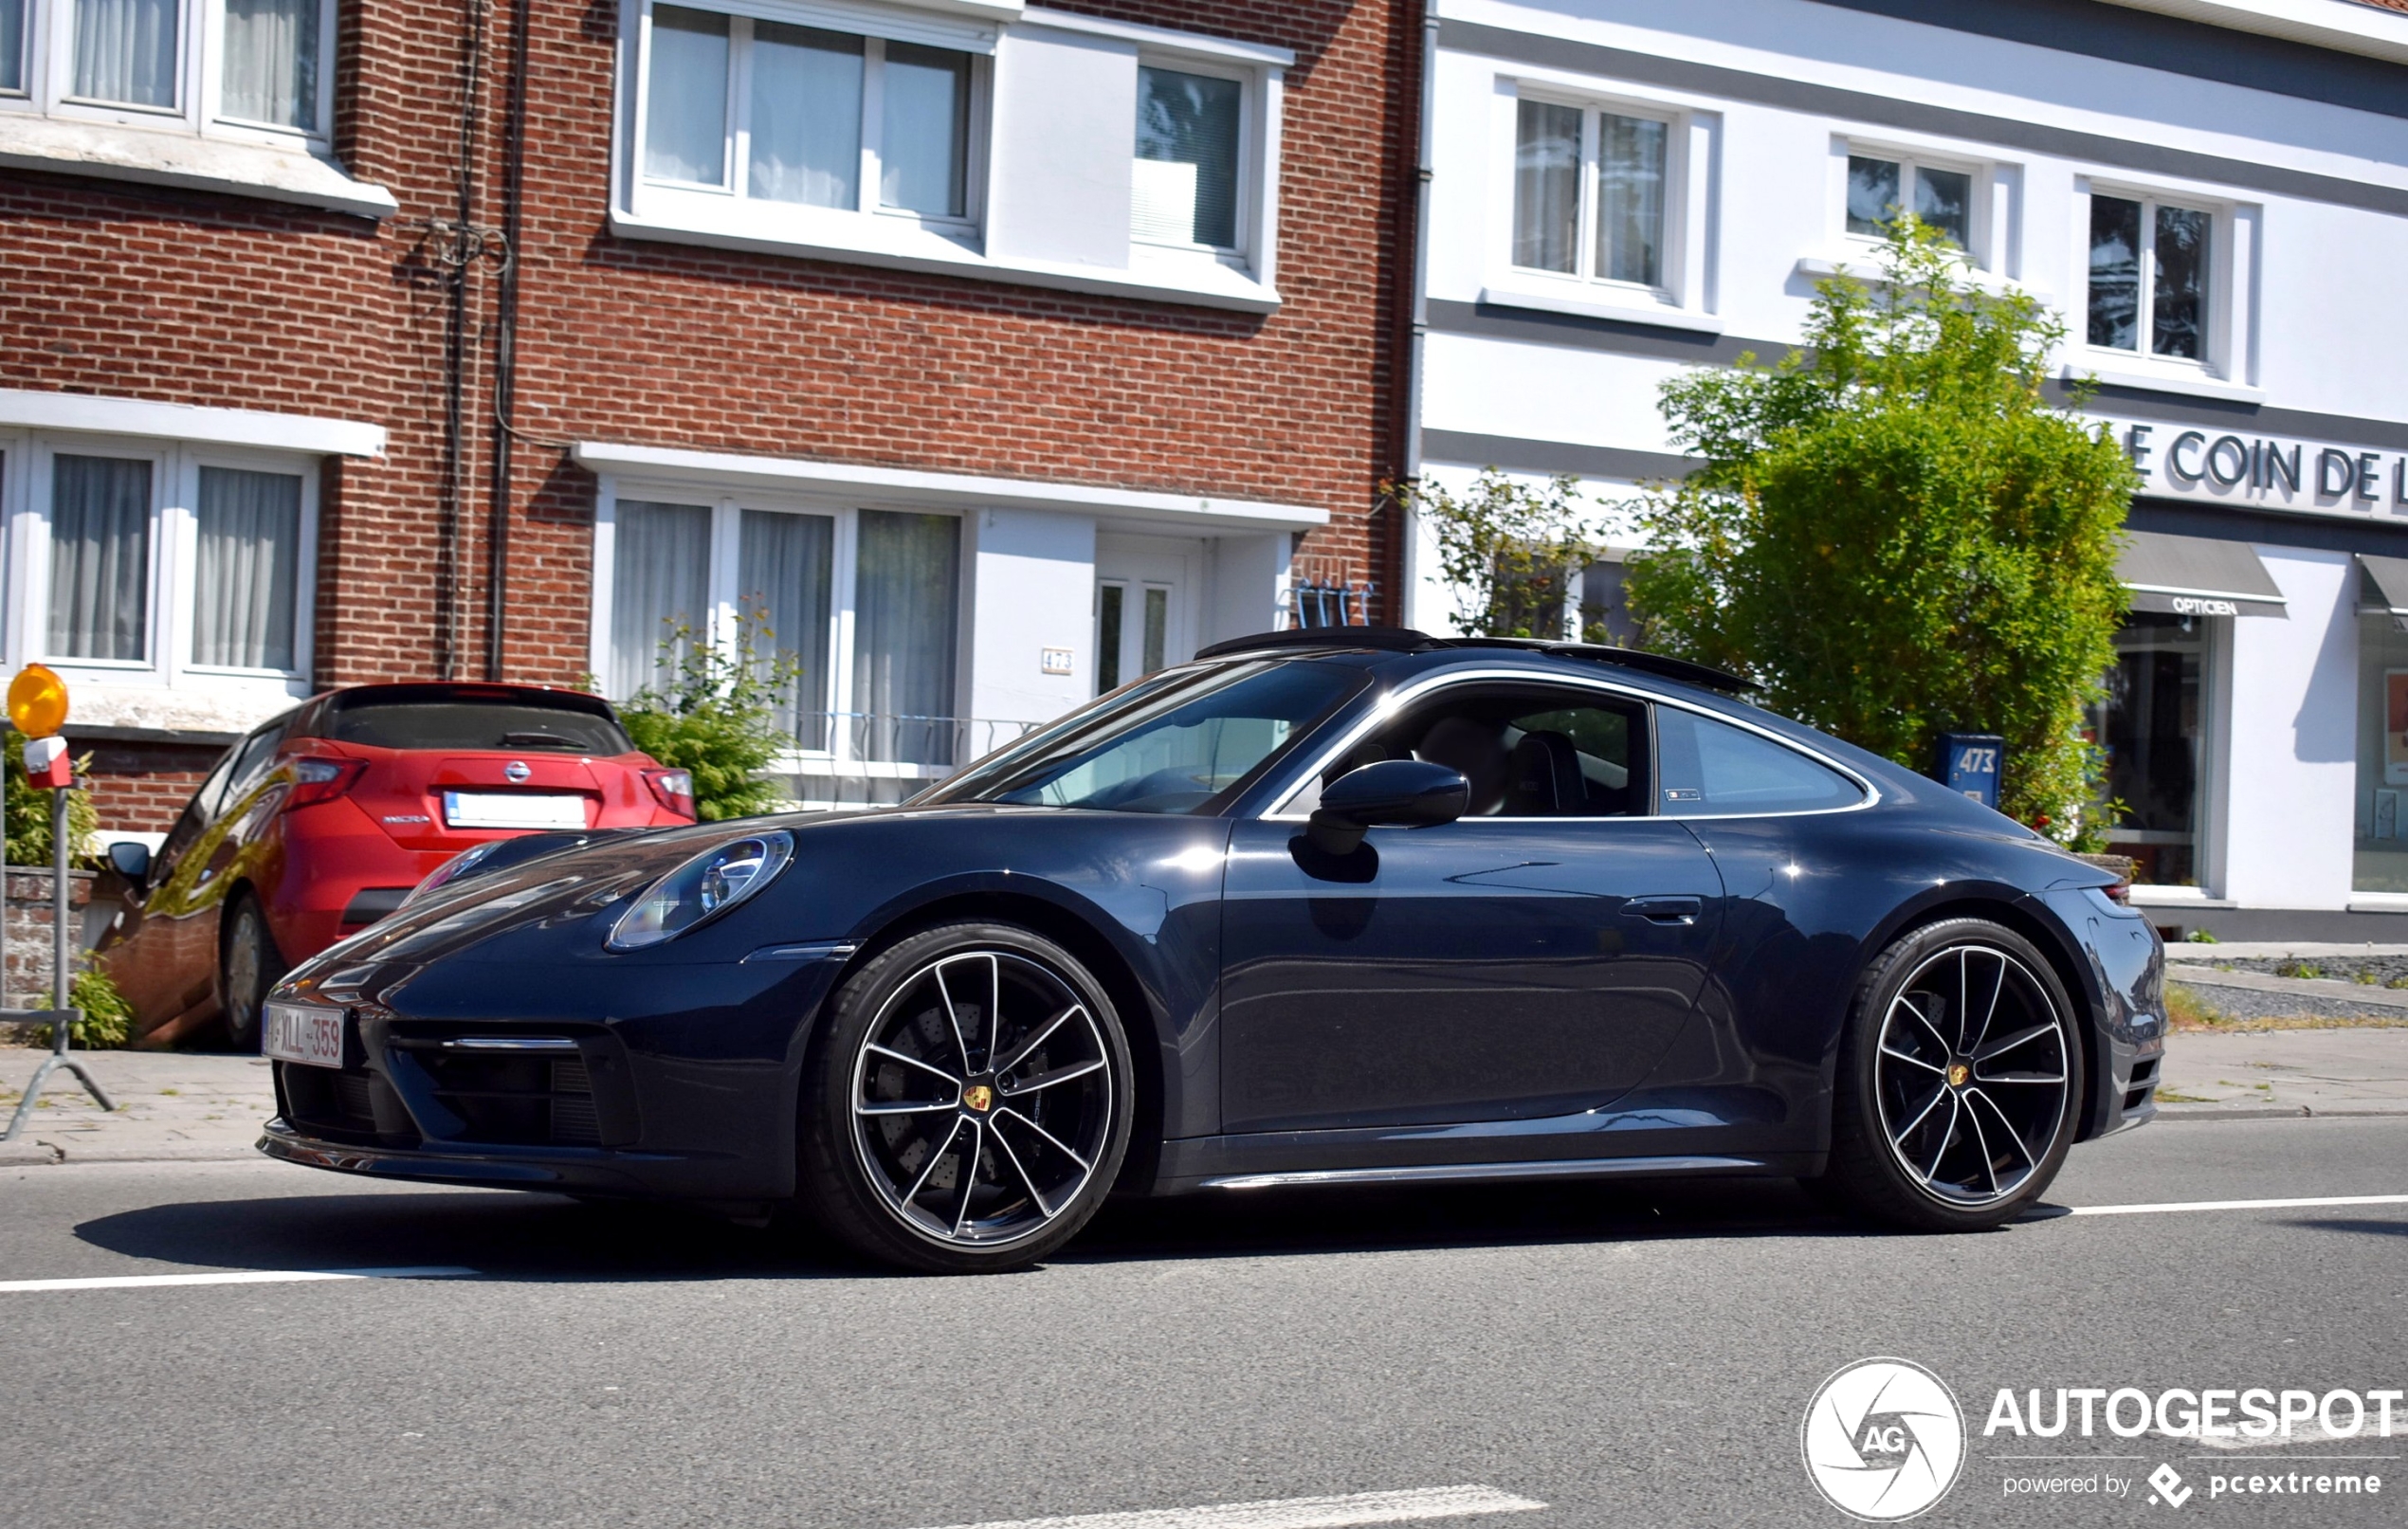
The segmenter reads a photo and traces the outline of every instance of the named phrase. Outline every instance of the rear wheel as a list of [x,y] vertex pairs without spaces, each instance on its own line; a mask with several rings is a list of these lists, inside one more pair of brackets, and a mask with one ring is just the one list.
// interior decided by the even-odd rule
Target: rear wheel
[[1130,1055],[1114,1006],[1089,972],[1063,948],[1023,928],[959,922],[913,935],[867,962],[838,992],[807,1064],[799,1160],[804,1195],[824,1225],[855,1250],[881,1262],[934,1272],[987,1272],[1024,1266],[1057,1249],[1085,1225],[1108,1192],[1126,1148],[1132,1113]]
[[262,1007],[266,994],[288,969],[280,956],[258,901],[247,896],[237,896],[229,909],[221,953],[221,986],[224,1026],[230,1043],[238,1051],[254,1052],[260,1046]]
[[2039,1198],[2059,1170],[2077,1127],[2085,1069],[2072,1004],[2047,959],[2021,935],[1987,920],[1961,918],[1930,925],[1904,937],[1869,968],[1858,989],[1835,1079],[1832,1148],[1828,1171],[1815,1189],[1858,1211],[1900,1225],[1930,1230],[1986,1230],[2012,1219]]

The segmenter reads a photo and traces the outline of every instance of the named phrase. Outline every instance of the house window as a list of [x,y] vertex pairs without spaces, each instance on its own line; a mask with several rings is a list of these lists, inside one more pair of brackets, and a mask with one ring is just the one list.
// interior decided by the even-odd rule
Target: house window
[[1233,250],[1239,244],[1238,219],[1244,87],[1240,80],[1163,67],[1140,66],[1132,208],[1133,234],[1141,241]]
[[2205,362],[2210,265],[2215,218],[2210,211],[2159,202],[2094,193],[2090,197],[2089,260],[2087,337],[2092,346],[2198,362]]
[[1657,289],[1664,285],[1669,185],[1669,123],[1661,119],[1523,98],[1517,107],[1514,177],[1513,264],[1522,268]]
[[749,649],[760,676],[778,682],[774,705],[797,755],[821,756],[814,768],[867,766],[902,781],[940,777],[960,758],[957,697],[961,524],[957,517],[865,509],[831,511],[730,498],[629,489],[614,495],[610,521],[607,614],[598,610],[596,666],[612,697],[622,700],[667,681],[699,642],[733,656]]
[[666,5],[652,6],[647,33],[641,168],[648,183],[725,192],[739,199],[865,212],[885,211],[960,223],[971,216],[970,131],[976,72],[969,53]]
[[22,106],[64,118],[160,126],[181,121],[190,130],[214,135],[230,128],[234,137],[302,135],[322,143],[331,128],[326,75],[334,0],[0,0],[0,97],[22,97]]
[[1971,171],[1949,169],[1905,158],[1851,154],[1848,159],[1846,229],[1851,235],[1883,238],[1887,225],[1909,211],[1961,250],[1973,251],[1976,178]]
[[280,691],[307,677],[317,468],[309,459],[179,445],[60,434],[0,442],[12,543],[23,555],[9,559],[9,601],[25,614],[14,662],[42,661],[109,683],[270,683]]

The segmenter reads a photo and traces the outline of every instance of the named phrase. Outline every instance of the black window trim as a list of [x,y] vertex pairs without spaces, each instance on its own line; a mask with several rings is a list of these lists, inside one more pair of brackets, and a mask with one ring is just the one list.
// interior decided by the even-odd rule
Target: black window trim
[[[1340,736],[1333,745],[1313,755],[1309,764],[1278,788],[1268,806],[1255,816],[1260,821],[1303,823],[1309,814],[1287,810],[1288,804],[1313,780],[1372,733],[1432,692],[1447,686],[1502,682],[1559,685],[1604,693],[1649,707],[1671,706],[1755,735],[1833,770],[1858,787],[1863,794],[1858,802],[1837,806],[1737,813],[1710,818],[1673,817],[1672,821],[1724,821],[1831,814],[1865,810],[1883,801],[1879,786],[1861,772],[1824,753],[1761,726],[1684,699],[1662,695],[1583,673],[1558,673],[1527,668],[1486,668],[1474,670],[1444,670],[1405,684],[1379,701]],[[1660,816],[1660,802],[1651,802],[1649,812],[1596,816],[1552,816],[1544,822],[1602,824],[1645,821]],[[1648,748],[1653,775],[1658,732],[1651,710],[1648,719]],[[1459,819],[1460,823],[1530,823],[1531,819],[1484,817]]]

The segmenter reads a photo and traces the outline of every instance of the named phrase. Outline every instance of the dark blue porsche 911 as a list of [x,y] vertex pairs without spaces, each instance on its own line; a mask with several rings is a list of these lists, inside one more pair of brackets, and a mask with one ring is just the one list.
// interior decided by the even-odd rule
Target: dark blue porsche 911
[[1436,639],[1395,629],[1336,628],[1231,642],[1105,697],[894,809],[511,842],[454,861],[396,915],[298,968],[266,1009],[279,1106],[261,1147],[288,1161],[372,1175],[703,1203],[750,1216],[797,1205],[870,1258],[927,1270],[999,1270],[1044,1257],[1076,1233],[1108,1193],[1231,1192],[1255,1187],[1617,1175],[1791,1174],[1870,1216],[1929,1230],[1990,1229],[2043,1193],[2071,1145],[2147,1119],[2162,1048],[2162,945],[2102,873],[1991,810],[1870,755],[1731,698],[1728,678],[1661,657],[1572,645]]

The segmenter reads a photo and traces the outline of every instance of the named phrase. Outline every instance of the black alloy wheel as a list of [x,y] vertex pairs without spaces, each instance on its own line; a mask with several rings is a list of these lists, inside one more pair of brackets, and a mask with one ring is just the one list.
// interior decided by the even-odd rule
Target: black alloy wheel
[[1860,987],[1835,1079],[1832,1152],[1822,1189],[1857,1210],[1896,1224],[1931,1230],[1985,1230],[2012,1219],[2039,1198],[2061,1166],[2078,1124],[2085,1073],[2072,1004],[2049,962],[2022,936],[1986,920],[1960,918],[1910,932],[1871,964]]
[[238,1052],[256,1052],[261,1042],[261,1012],[265,996],[287,969],[277,949],[262,910],[253,897],[238,894],[228,910],[226,930],[221,948],[221,988],[224,1026],[229,1042]]
[[805,1195],[827,1227],[858,1251],[882,1262],[935,1272],[980,1272],[1024,1266],[1059,1247],[1094,1214],[1118,1173],[1131,1126],[1131,1064],[1117,1012],[1100,985],[1075,956],[1029,931],[1001,924],[955,924],[914,935],[871,959],[838,991],[807,1070],[800,1162]]

